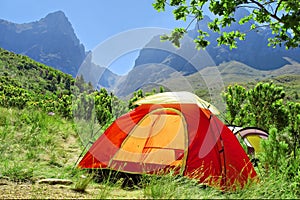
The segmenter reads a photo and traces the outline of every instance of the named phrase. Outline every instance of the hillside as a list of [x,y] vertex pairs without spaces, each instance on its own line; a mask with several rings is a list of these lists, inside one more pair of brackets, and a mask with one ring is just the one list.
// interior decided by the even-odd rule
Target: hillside
[[[187,75],[181,73],[168,66],[169,65],[155,63],[142,65],[138,67],[133,68],[126,76],[120,77],[115,81],[115,85],[110,87],[109,89],[113,89],[114,93],[118,96],[122,98],[128,99],[131,94],[136,90],[144,88],[148,91],[152,90],[151,86],[155,86],[157,89],[161,86],[170,91],[180,91],[184,90],[198,93],[202,93],[201,97],[210,100],[208,89],[208,85],[218,83],[218,87],[216,91],[219,93],[227,86],[234,83],[244,84],[246,85],[252,82],[253,84],[259,81],[266,80],[271,80],[276,81],[277,77],[288,76],[293,76],[296,82],[285,82],[287,87],[288,86],[297,91],[297,81],[299,81],[300,75],[300,64],[287,58],[288,64],[280,68],[272,70],[259,70],[251,67],[240,62],[234,61],[226,62],[216,66],[205,67],[194,73]],[[197,54],[201,56],[201,53]]]
[[[244,86],[248,88],[253,87],[258,81],[273,82],[284,87],[286,90],[288,98],[295,101],[299,101],[300,99],[297,97],[300,90],[300,64],[296,62],[293,62],[284,66],[281,68],[273,70],[258,70],[250,67],[240,62],[233,61],[226,63],[221,64],[215,68],[206,68],[196,73],[186,77],[187,82],[190,84],[194,92],[201,94],[202,93],[201,97],[210,100],[212,99],[206,96],[210,94],[209,93],[207,84],[202,77],[206,77],[207,80],[218,77],[218,79],[221,83],[221,87],[224,88],[228,86],[236,83]],[[169,82],[174,82],[174,80],[169,80]],[[211,74],[211,76],[208,75]]]
[[19,55],[0,48],[0,106],[21,108],[30,107],[43,110],[47,112],[56,112],[65,117],[72,117],[72,95],[77,91],[90,91],[92,88],[79,80],[77,81],[71,76],[53,68],[37,62],[24,55]]
[[[30,90],[36,94],[43,93],[53,93],[59,90],[62,94],[66,94],[70,93],[70,88],[71,84],[74,84],[74,80],[71,76],[43,64],[37,62],[33,60],[26,56],[15,54],[4,49],[0,48],[0,65],[1,69],[0,73],[2,82],[5,80],[10,81],[7,85],[12,84],[10,85],[21,87],[24,89]],[[4,78],[8,76],[10,78]]]

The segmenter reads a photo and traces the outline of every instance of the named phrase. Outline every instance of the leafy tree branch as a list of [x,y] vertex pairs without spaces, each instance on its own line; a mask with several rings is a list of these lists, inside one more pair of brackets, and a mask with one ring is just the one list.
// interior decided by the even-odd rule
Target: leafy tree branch
[[[204,6],[207,5],[211,14],[215,16],[215,19],[207,25],[209,29],[220,34],[218,41],[219,45],[227,45],[231,48],[237,48],[237,40],[244,40],[246,35],[238,30],[235,30],[229,33],[225,33],[223,28],[228,27],[233,23],[236,22],[235,14],[238,9],[244,8],[248,10],[249,14],[244,16],[239,22],[240,25],[250,22],[252,23],[251,30],[264,26],[268,26],[272,31],[273,35],[269,37],[269,46],[284,46],[287,48],[297,48],[300,44],[300,1],[294,0],[192,0],[188,1],[184,0],[154,0],[153,7],[158,11],[165,11],[166,6],[172,7],[175,20],[181,20],[186,21],[189,16],[193,17],[186,28],[177,28],[169,35],[164,35],[162,39],[171,41],[176,46],[180,46],[180,40],[194,21],[201,21],[204,17]],[[208,35],[209,34],[198,28],[199,36],[195,41],[197,48],[205,48],[209,43],[207,39]]]

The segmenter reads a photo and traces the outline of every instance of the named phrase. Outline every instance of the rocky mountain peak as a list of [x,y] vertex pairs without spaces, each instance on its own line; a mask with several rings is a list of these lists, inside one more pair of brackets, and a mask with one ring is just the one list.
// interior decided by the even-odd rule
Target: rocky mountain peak
[[76,76],[78,69],[85,57],[85,49],[77,37],[71,24],[65,14],[61,11],[56,11],[37,21],[29,23],[19,24],[8,22],[0,21],[0,47],[14,52],[20,54],[24,54],[37,61],[60,70],[71,75]]
[[54,20],[58,20],[60,19],[64,21],[68,21],[67,17],[66,16],[63,11],[59,11],[61,10],[57,11],[47,14],[45,18],[42,19],[46,20],[50,20],[48,21]]
[[68,19],[62,11],[55,11],[57,12],[50,13],[44,18],[43,18],[37,23],[41,24],[46,25],[48,29],[51,29],[51,31],[54,31],[66,34],[75,35],[74,32],[74,30],[71,23],[70,23]]

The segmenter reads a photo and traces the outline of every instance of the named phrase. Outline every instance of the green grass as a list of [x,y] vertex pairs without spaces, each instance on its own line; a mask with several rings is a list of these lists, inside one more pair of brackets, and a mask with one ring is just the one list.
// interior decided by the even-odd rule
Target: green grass
[[[300,173],[292,178],[283,173],[279,174],[274,171],[268,173],[261,167],[256,171],[261,173],[258,182],[249,184],[242,190],[224,192],[214,188],[207,187],[203,187],[194,180],[183,177],[174,176],[170,174],[164,176],[146,175],[142,177],[141,187],[136,187],[131,190],[122,189],[122,180],[115,182],[105,181],[101,183],[96,183],[83,171],[73,168],[76,161],[82,149],[81,142],[74,128],[73,122],[64,119],[57,116],[49,116],[43,112],[31,110],[27,110],[9,109],[0,107],[0,179],[5,178],[15,182],[34,182],[43,178],[65,178],[73,180],[74,185],[70,186],[77,191],[89,191],[89,188],[94,188],[97,192],[93,198],[142,198],[165,199],[209,199],[214,198],[229,199],[236,198],[240,199],[249,198],[300,198],[299,189],[300,177]],[[35,186],[34,190],[39,191],[39,187]],[[89,192],[85,195],[91,195]]]
[[0,175],[7,177],[15,181],[34,181],[40,178],[60,177],[62,178],[68,176],[70,168],[74,165],[73,161],[75,156],[80,152],[80,148],[76,133],[73,131],[71,123],[57,116],[49,116],[43,112],[31,110],[27,110],[9,109],[0,107],[0,151],[1,155],[0,160]]

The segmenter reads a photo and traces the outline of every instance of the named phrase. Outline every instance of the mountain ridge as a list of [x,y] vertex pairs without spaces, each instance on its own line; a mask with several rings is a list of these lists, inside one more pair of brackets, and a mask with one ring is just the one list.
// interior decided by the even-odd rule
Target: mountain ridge
[[[186,44],[186,41],[190,42],[197,38],[198,34],[198,28],[206,32],[210,35],[207,39],[210,43],[205,50],[212,59],[216,65],[233,60],[239,61],[256,69],[265,70],[277,69],[289,63],[284,57],[288,57],[300,63],[300,48],[287,50],[283,47],[278,46],[274,48],[268,46],[268,38],[273,36],[270,28],[258,28],[255,30],[249,30],[254,21],[250,21],[242,25],[237,22],[244,16],[250,14],[245,8],[239,8],[236,13],[236,22],[232,23],[230,27],[221,29],[221,32],[225,31],[228,32],[236,30],[247,33],[244,41],[237,41],[238,48],[231,50],[228,46],[222,45],[218,45],[217,40],[219,34],[209,29],[207,24],[213,21],[206,15],[203,20],[196,23],[194,29],[188,31],[187,35],[181,41],[181,46],[179,49],[173,48],[169,54],[166,53],[162,54],[161,49],[168,48],[170,44],[166,42],[158,44],[159,37],[154,38],[145,46],[146,50],[142,49],[137,61],[136,65],[148,64],[146,62],[154,63],[158,63],[162,61],[162,55],[165,59],[171,56],[173,56],[169,62],[169,66],[175,69],[179,69],[176,64],[181,63],[180,58],[173,55],[174,52],[178,52],[183,48],[189,53],[193,55],[196,47],[196,45]],[[197,66],[192,66],[185,68],[184,73],[188,75],[189,74],[194,73]],[[156,44],[157,49],[152,48],[151,50],[147,49],[148,45],[154,47]],[[189,45],[189,50],[184,46]],[[190,62],[187,59],[185,63]],[[187,37],[191,39],[186,40]],[[140,62],[144,60],[145,62]]]
[[272,70],[261,70],[253,68],[243,63],[236,61],[231,61],[229,62],[225,62],[219,65],[205,67],[198,71],[189,75],[185,75],[169,67],[162,64],[148,64],[144,66],[139,66],[135,68],[126,75],[124,76],[119,76],[116,81],[116,85],[110,85],[109,90],[113,91],[118,97],[128,98],[127,96],[139,89],[153,89],[148,85],[155,85],[158,90],[161,85],[168,91],[179,91],[184,90],[192,92],[199,90],[207,89],[209,80],[214,81],[216,79],[222,83],[224,87],[230,84],[257,81],[261,81],[284,75],[300,75],[300,63],[296,62],[289,63],[280,68]]
[[[281,68],[288,65],[298,66],[300,59],[300,48],[289,52],[280,48],[273,49],[267,47],[266,39],[270,32],[268,29],[261,29],[257,32],[251,32],[246,37],[246,41],[238,41],[238,48],[230,51],[228,47],[218,46],[216,42],[217,33],[212,32],[207,27],[207,23],[212,20],[206,16],[203,21],[196,25],[211,34],[209,39],[213,42],[204,50],[198,51],[195,47],[193,40],[197,35],[196,28],[190,31],[187,36],[183,38],[182,43],[180,48],[176,48],[169,42],[161,42],[159,36],[154,37],[141,50],[133,68],[126,76],[119,76],[110,71],[108,66],[98,66],[91,62],[87,62],[86,68],[82,70],[82,65],[87,60],[88,54],[85,50],[84,46],[77,37],[71,24],[68,19],[62,11],[56,11],[37,21],[28,23],[18,24],[4,20],[0,20],[0,33],[3,37],[0,38],[0,47],[16,53],[26,55],[37,61],[57,69],[74,77],[81,74],[86,75],[85,79],[91,81],[92,85],[97,88],[104,87],[114,91],[121,96],[125,96],[148,84],[163,84],[171,82],[176,86],[175,79],[187,80],[191,76],[198,73],[203,73],[202,70],[210,66],[217,67],[224,79],[232,79],[233,74],[237,75],[236,80],[240,80],[239,72],[244,73],[242,77],[251,77],[262,78],[255,73],[255,70],[272,70],[281,69],[273,73],[274,76],[278,74],[298,72],[298,69],[290,68]],[[245,15],[244,10],[242,10],[236,15],[238,19]],[[229,31],[237,28],[237,24],[234,23],[231,28],[225,30]],[[242,72],[243,65],[253,68]],[[248,23],[240,27],[245,30],[250,27]],[[253,67],[253,62],[261,62],[261,64]],[[269,77],[269,73],[261,74],[261,76]],[[232,65],[224,71],[222,67]],[[267,67],[273,63],[277,63],[272,67]],[[264,68],[264,63],[268,63],[268,66]],[[193,84],[190,88],[195,88]],[[169,86],[171,89],[176,87]]]

